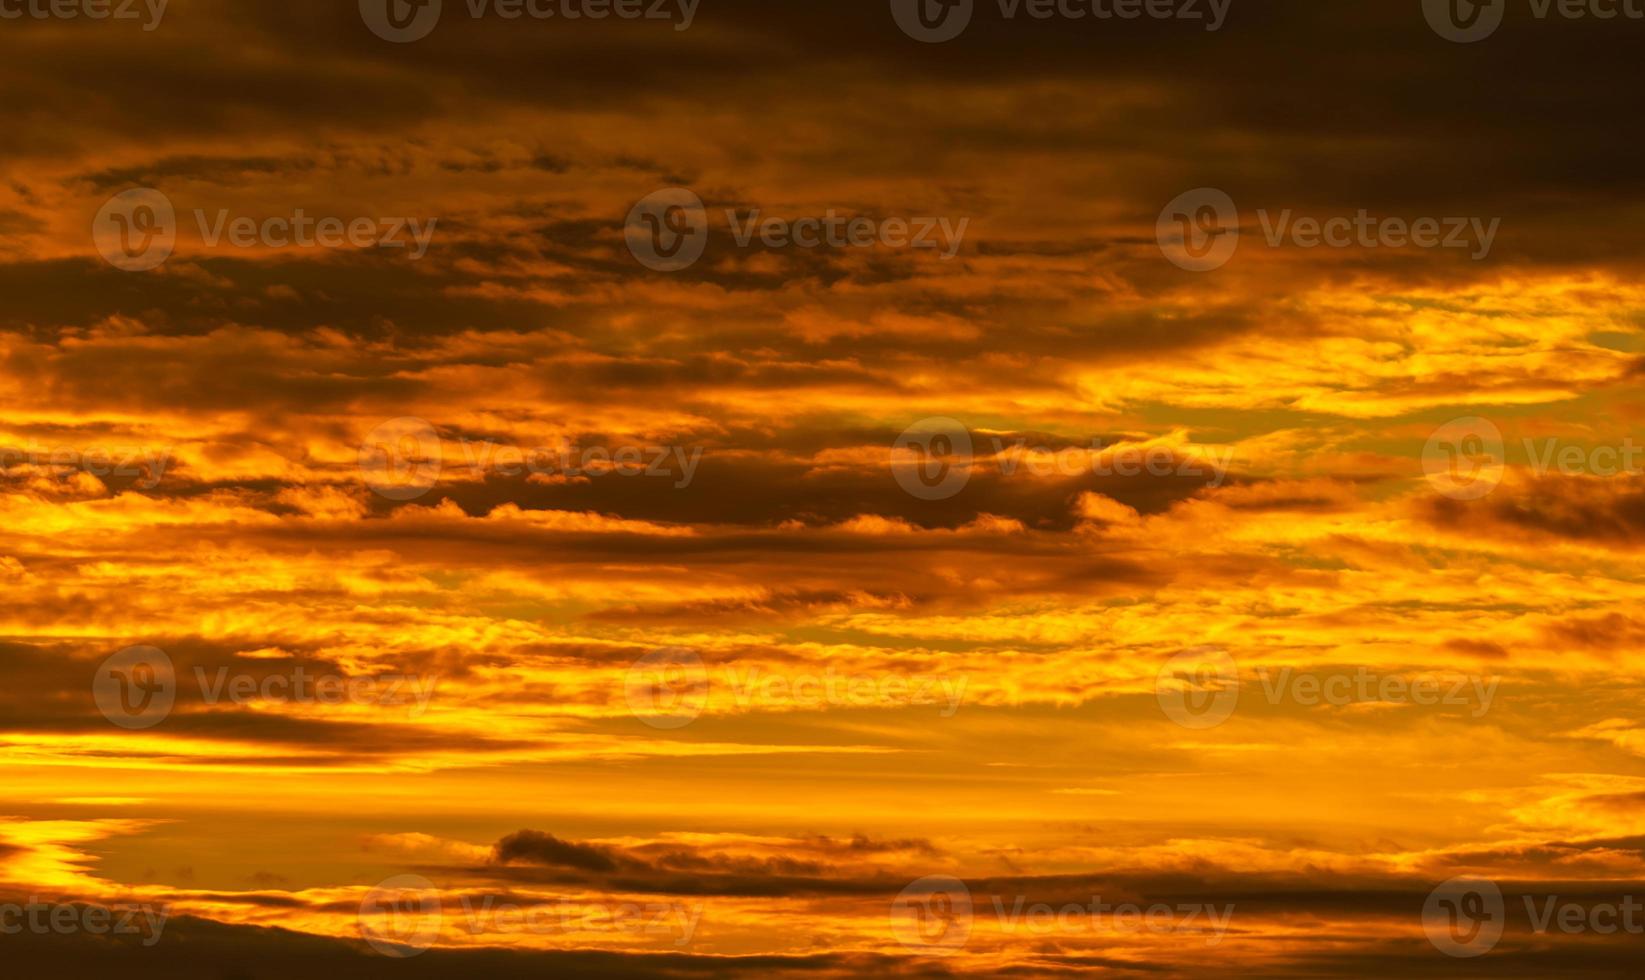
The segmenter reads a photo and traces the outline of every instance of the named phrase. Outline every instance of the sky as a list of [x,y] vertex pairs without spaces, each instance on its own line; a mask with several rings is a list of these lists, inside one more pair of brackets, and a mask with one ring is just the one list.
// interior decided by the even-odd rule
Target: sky
[[0,829],[0,957],[68,977],[769,977],[1616,976],[1642,955],[1645,880],[1645,611],[1645,160],[1635,123],[1645,6],[1633,1],[845,0],[287,0],[0,1]]

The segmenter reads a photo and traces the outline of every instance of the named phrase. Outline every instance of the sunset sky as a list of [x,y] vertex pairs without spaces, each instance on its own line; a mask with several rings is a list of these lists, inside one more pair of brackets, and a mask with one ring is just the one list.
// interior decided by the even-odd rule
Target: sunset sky
[[[1467,44],[1446,36],[1424,0],[1151,0],[1173,17],[1116,15],[1114,0],[977,0],[952,40],[927,38],[905,0],[537,0],[519,17],[481,0],[112,0],[130,16],[62,18],[40,0],[0,3],[0,788],[0,959],[67,978],[1071,976],[1615,976],[1645,955],[1645,907],[1608,933],[1591,912],[1645,901],[1645,155],[1637,124],[1645,19],[1573,17],[1499,0],[1500,29]],[[1431,914],[1453,878],[1497,892],[1496,938],[1436,939]],[[128,930],[16,927],[5,904],[139,909]]]

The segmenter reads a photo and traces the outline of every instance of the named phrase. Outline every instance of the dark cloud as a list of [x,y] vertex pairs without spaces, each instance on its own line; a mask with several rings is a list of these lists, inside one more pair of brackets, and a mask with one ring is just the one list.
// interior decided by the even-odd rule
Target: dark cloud
[[498,841],[494,848],[495,860],[501,864],[520,863],[569,868],[592,872],[615,872],[618,867],[609,850],[591,846],[563,841],[550,834],[529,830],[522,830]]

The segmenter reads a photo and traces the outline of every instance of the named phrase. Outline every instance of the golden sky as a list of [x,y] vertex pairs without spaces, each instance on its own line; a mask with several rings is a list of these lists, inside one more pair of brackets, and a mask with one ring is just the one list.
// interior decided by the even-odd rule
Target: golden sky
[[132,1],[0,1],[0,733],[0,959],[77,976],[619,977],[1620,975],[1645,936],[1645,681],[1645,311],[1642,159],[1635,120],[1644,19],[1576,16],[1498,0],[1467,44],[1439,23],[1473,4],[1236,0],[918,0],[531,0]]

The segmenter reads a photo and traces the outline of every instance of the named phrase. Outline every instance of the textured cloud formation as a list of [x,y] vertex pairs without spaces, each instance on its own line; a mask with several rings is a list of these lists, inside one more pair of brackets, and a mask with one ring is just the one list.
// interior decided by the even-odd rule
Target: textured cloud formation
[[[156,30],[122,20],[0,19],[0,169],[0,787],[0,898],[83,909],[137,903],[174,915],[159,941],[30,930],[0,936],[4,959],[70,976],[323,975],[703,977],[913,975],[1613,975],[1639,958],[1639,933],[1534,928],[1548,901],[1593,910],[1640,898],[1645,758],[1641,542],[1645,532],[1641,158],[1631,121],[1643,21],[1510,15],[1488,41],[1454,45],[1431,30],[1416,3],[1232,2],[1218,30],[1175,18],[1043,18],[990,2],[947,44],[910,39],[885,5],[702,0],[690,21],[511,17],[449,1],[430,36],[404,45],[374,37],[354,3],[172,0]],[[1238,208],[1239,247],[1224,267],[1196,274],[1169,262],[1156,235],[1162,207],[1192,188],[1220,188]],[[1424,928],[1424,905],[1438,884],[1464,874],[1494,881],[1505,899],[1504,936],[1479,958],[1448,957]],[[1364,241],[1310,246],[1273,228],[1361,217],[1495,228],[1488,251]],[[703,201],[702,258],[677,272],[647,266],[630,210],[673,186]],[[111,197],[145,187],[175,210],[170,256],[140,272],[114,267],[101,246],[141,242],[147,215],[106,216]],[[973,919],[959,944],[906,930],[907,888],[932,876],[966,889]],[[438,920],[382,946],[377,885],[408,876]],[[877,228],[869,244],[792,245],[755,232],[764,223]],[[1172,910],[1152,928],[1062,911],[1099,901]],[[951,251],[888,241],[897,225],[949,230]],[[952,926],[950,896],[913,914],[916,927]],[[366,237],[320,243],[324,221]]]

